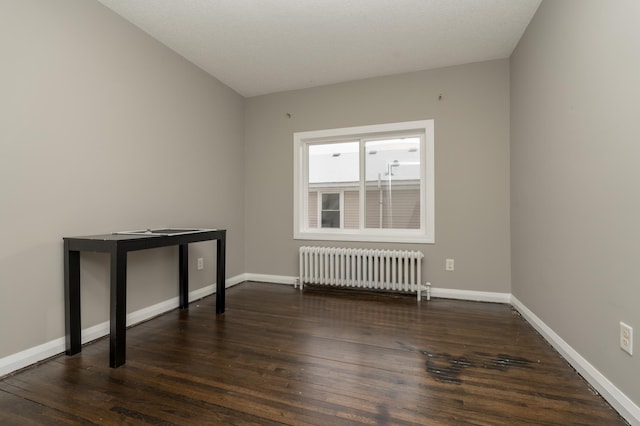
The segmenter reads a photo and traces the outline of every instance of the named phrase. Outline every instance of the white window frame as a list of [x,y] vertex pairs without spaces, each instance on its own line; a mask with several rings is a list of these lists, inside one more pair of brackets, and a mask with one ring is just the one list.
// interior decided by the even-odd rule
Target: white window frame
[[[435,243],[435,185],[434,120],[414,121],[301,132],[296,132],[293,139],[294,157],[294,239],[306,240],[357,241],[410,243]],[[420,205],[421,216],[419,229],[372,229],[364,227],[364,208],[361,198],[360,217],[360,229],[328,228],[309,228],[308,223],[308,145],[324,141],[335,141],[383,136],[403,135],[407,133],[417,133],[421,135],[421,185]],[[360,154],[361,171],[364,166],[364,153]],[[361,178],[361,188],[365,180]]]

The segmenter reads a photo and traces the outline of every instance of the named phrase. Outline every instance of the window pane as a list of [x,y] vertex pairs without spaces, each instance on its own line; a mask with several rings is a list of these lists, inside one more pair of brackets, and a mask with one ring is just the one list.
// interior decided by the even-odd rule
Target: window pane
[[356,141],[352,142],[318,144],[309,145],[308,151],[309,155],[308,162],[309,166],[308,175],[310,185],[327,184],[329,183],[334,184],[357,183],[359,180],[359,143]]
[[365,169],[366,181],[365,228],[392,229],[420,229],[420,137],[409,137],[369,141],[365,141]]
[[322,228],[340,228],[340,193],[328,193],[326,194],[322,194],[322,203],[321,222]]
[[322,210],[339,210],[340,208],[340,196],[339,194],[335,194],[331,193],[333,194],[322,194]]
[[322,211],[322,228],[340,228],[340,211]]
[[[349,142],[312,144],[308,145],[308,178],[309,185],[308,189],[309,199],[318,192],[327,192],[322,195],[320,202],[320,228],[340,228],[341,207],[340,202],[340,192],[344,191],[355,190],[354,194],[358,197],[360,166],[359,159],[359,142],[354,140]],[[308,215],[307,219],[310,227],[318,223],[317,214],[317,204],[309,202]],[[357,197],[354,203],[350,196],[348,205],[353,211],[347,212],[351,218],[355,213],[357,219],[359,204]],[[358,224],[353,225],[350,221],[350,227],[359,228]]]

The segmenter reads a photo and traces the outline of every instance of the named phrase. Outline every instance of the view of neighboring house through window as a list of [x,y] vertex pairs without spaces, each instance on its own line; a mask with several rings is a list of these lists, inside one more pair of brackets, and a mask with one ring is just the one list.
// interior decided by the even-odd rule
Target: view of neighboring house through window
[[341,213],[340,193],[322,193],[321,196],[322,197],[321,202],[322,207],[321,216],[321,228],[342,228]]
[[394,229],[420,229],[420,137],[410,136],[405,138],[375,140],[365,142],[366,193],[365,228]]
[[306,239],[416,242],[433,242],[433,190],[433,120],[399,123],[322,131],[295,133],[294,138],[296,180],[295,185],[295,238]]
[[[313,144],[308,146],[308,182],[309,204],[308,215],[310,228],[358,228],[359,200],[358,194],[359,190],[359,141],[343,142]],[[311,202],[311,197],[316,199]],[[320,217],[320,222],[316,219]]]

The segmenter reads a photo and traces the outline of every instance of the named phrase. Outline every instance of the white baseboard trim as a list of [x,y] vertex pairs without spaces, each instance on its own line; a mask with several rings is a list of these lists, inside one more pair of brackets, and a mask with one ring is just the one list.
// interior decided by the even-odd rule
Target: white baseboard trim
[[[435,288],[431,287],[431,296],[437,298],[447,298],[452,299],[476,301],[511,304],[511,293],[486,292],[440,288]],[[245,273],[244,276],[246,281],[255,281],[282,284],[295,285],[298,277],[270,275],[265,274]]]
[[0,360],[0,378],[13,372],[51,357],[59,354],[65,350],[65,338],[62,337],[37,346],[5,357]]
[[[245,281],[247,281],[246,275],[248,274],[244,273],[226,279],[225,284],[225,288],[228,288],[241,283]],[[215,285],[213,285],[213,292],[211,293],[215,293]]]
[[538,317],[513,295],[511,297],[511,303],[530,324],[559,352],[564,359],[568,361],[577,372],[583,376],[591,386],[598,391],[603,398],[607,400],[622,417],[632,425],[640,426],[640,407],[633,402],[601,373],[549,327]]
[[255,281],[271,283],[282,284],[294,285],[298,277],[271,275],[251,273],[245,273],[244,276],[247,281]]
[[438,288],[431,287],[431,297],[436,298],[445,298],[463,300],[487,302],[500,303],[511,303],[511,293],[486,292],[454,289]]
[[[65,337],[61,337],[45,343],[8,356],[0,358],[0,377],[10,374],[16,371],[65,352]],[[174,309],[179,306],[179,298],[177,297],[153,305],[128,314],[126,320],[126,325],[129,326],[137,324]],[[105,336],[109,334],[109,321],[108,321],[86,328],[81,331],[81,341],[83,344]],[[189,297],[190,302],[203,298],[216,292],[216,285],[212,284],[190,292]],[[225,288],[227,288],[245,281],[244,274],[242,274],[225,280]]]

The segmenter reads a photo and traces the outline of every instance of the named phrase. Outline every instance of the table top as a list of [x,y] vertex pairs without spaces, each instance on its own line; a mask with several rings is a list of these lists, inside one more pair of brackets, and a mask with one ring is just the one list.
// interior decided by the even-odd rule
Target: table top
[[226,231],[221,229],[195,228],[150,228],[142,230],[120,231],[112,232],[108,234],[104,234],[84,236],[63,237],[63,239],[85,239],[110,241],[127,240],[140,238],[178,236],[178,235],[195,234],[219,231]]
[[221,229],[176,228],[161,228],[159,229],[153,229],[134,231],[122,231],[106,234],[82,236],[62,237],[70,250],[107,251],[110,247],[115,246],[122,247],[128,250],[138,250],[148,248],[182,244],[225,238],[227,230]]
[[213,231],[217,229],[186,228],[149,228],[147,229],[138,230],[122,231],[112,232],[112,234],[127,235],[134,235],[157,236],[167,236],[187,234],[195,233]]

